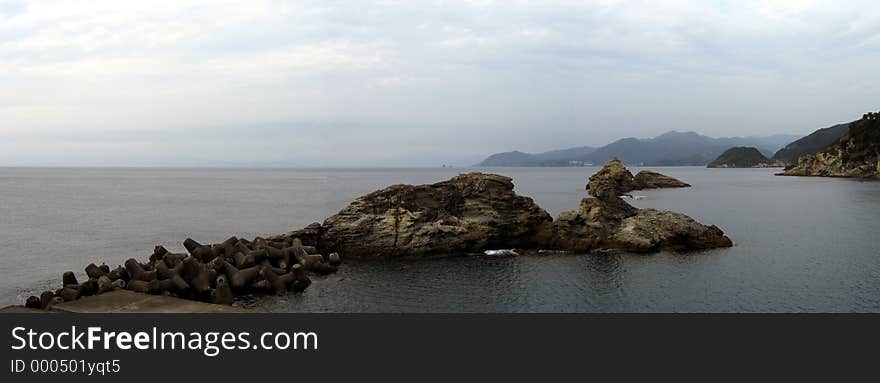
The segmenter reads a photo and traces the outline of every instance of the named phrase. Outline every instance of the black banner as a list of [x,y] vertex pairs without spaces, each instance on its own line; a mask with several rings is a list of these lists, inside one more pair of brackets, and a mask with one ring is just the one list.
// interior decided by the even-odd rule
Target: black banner
[[0,315],[3,333],[4,382],[33,381],[92,381],[103,378],[121,382],[171,382],[209,379],[226,382],[325,380],[384,379],[415,381],[440,379],[469,381],[481,377],[494,379],[552,377],[586,380],[600,377],[619,378],[640,376],[694,377],[747,376],[767,368],[785,377],[801,374],[832,373],[837,377],[869,370],[876,364],[880,315],[672,315],[470,314],[466,315],[408,314],[177,314],[155,315],[5,314]]

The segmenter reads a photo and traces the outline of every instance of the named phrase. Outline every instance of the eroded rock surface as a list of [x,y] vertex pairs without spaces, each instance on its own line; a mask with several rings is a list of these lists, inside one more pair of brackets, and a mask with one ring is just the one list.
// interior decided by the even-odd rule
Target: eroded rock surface
[[600,170],[589,178],[587,186],[587,190],[591,190],[591,185],[600,181],[606,184],[605,187],[613,187],[617,195],[623,195],[635,190],[666,188],[691,187],[692,186],[675,178],[657,172],[645,170],[641,171],[635,176],[617,159],[611,159]]
[[644,170],[636,174],[633,180],[636,186],[636,190],[646,189],[669,188],[691,187],[692,186],[673,177],[652,171]]
[[319,245],[322,251],[335,251],[347,256],[367,257],[410,256],[478,252],[493,248],[535,248],[539,246],[553,218],[530,198],[516,195],[511,178],[492,174],[470,173],[457,176],[449,180],[429,185],[395,185],[358,198],[337,214],[324,220]]
[[621,186],[627,186],[626,179],[623,175],[629,172],[618,160],[611,160],[603,166],[602,170],[590,177],[588,187],[590,197],[581,200],[579,211],[563,211],[553,225],[553,233],[550,237],[548,244],[555,248],[577,251],[586,251],[594,249],[616,249],[638,252],[649,252],[667,249],[702,249],[733,246],[732,242],[718,227],[704,225],[683,214],[652,209],[638,209],[628,204],[619,197]]
[[786,169],[778,175],[793,176],[846,177],[857,178],[880,178],[880,113],[869,113],[864,115],[862,119],[849,124],[849,130],[835,142],[819,152],[801,155],[796,165]]
[[429,185],[394,185],[358,198],[337,214],[326,219],[322,225],[314,224],[304,229],[289,233],[285,237],[296,237],[323,253],[337,252],[346,257],[372,258],[477,253],[492,249],[539,249],[583,252],[595,249],[616,249],[645,252],[670,248],[691,249],[731,246],[732,242],[717,227],[703,225],[682,214],[633,207],[619,197],[623,192],[646,186],[677,185],[680,181],[652,172],[646,173],[637,181],[620,161],[612,160],[588,180],[589,197],[582,200],[578,209],[561,212],[556,222],[530,198],[516,195],[511,178],[492,174],[473,173],[460,175],[449,180]]
[[604,244],[608,247],[634,252],[649,252],[667,249],[683,250],[706,249],[732,246],[732,241],[715,225],[708,226],[700,223],[688,216],[680,213],[650,209],[640,209],[636,215],[624,219]]

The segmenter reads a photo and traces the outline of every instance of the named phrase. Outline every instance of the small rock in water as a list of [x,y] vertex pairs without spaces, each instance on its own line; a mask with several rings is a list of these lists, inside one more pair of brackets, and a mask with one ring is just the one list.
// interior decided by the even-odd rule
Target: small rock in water
[[515,250],[509,249],[500,249],[498,250],[488,250],[484,251],[484,254],[488,256],[515,256],[519,255]]

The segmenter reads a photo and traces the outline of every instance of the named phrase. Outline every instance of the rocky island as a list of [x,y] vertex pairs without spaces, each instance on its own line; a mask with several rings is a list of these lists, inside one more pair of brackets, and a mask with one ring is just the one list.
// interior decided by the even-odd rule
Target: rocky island
[[358,198],[337,214],[303,229],[272,237],[249,240],[232,237],[219,244],[201,244],[188,237],[183,243],[188,253],[173,253],[159,245],[144,263],[133,258],[113,269],[106,265],[89,264],[85,269],[87,280],[81,283],[70,270],[62,275],[62,288],[28,298],[26,307],[47,309],[56,304],[120,289],[228,305],[233,303],[237,295],[250,294],[301,292],[311,284],[310,276],[335,272],[343,257],[356,258],[411,257],[485,252],[492,249],[559,250],[575,252],[610,249],[637,252],[654,252],[666,249],[686,250],[733,246],[732,242],[718,227],[704,225],[683,214],[652,209],[639,209],[628,204],[620,196],[631,190],[690,186],[683,182],[656,172],[644,171],[634,176],[615,158],[588,179],[589,197],[582,200],[578,210],[563,211],[555,220],[529,197],[516,195],[511,178],[495,174],[469,173],[430,185],[394,185]]
[[786,168],[784,172],[777,174],[785,176],[811,176],[865,178],[880,178],[880,113],[867,113],[861,119],[847,125],[849,130],[836,141],[822,150],[815,153],[801,155],[798,159],[797,165]]
[[763,155],[758,149],[753,147],[740,146],[728,149],[716,159],[707,165],[708,168],[756,168],[779,167],[784,167],[786,163],[776,160],[772,160]]
[[511,178],[493,174],[473,173],[460,175],[450,180],[428,185],[395,185],[359,198],[339,213],[325,220],[323,224],[310,226],[307,233],[300,231],[289,233],[287,238],[309,236],[316,239],[318,251],[323,253],[338,252],[347,257],[405,257],[461,253],[476,253],[491,249],[506,248],[560,250],[581,252],[602,249],[648,252],[666,249],[698,249],[732,246],[732,242],[716,226],[705,226],[682,214],[633,207],[619,197],[627,192],[644,188],[690,186],[678,180],[655,172],[641,173],[635,177],[617,160],[611,160],[589,179],[588,188],[591,197],[582,200],[579,209],[562,212],[556,221],[530,198],[516,195]]
[[733,246],[733,242],[717,227],[704,225],[683,214],[653,209],[638,209],[625,202],[620,196],[638,186],[629,182],[631,175],[621,162],[615,159],[606,163],[601,170],[589,178],[587,186],[589,197],[582,200],[578,210],[563,211],[554,223],[550,235],[549,248],[576,251],[587,251],[600,249],[621,250],[635,252],[653,252],[669,249],[675,250],[704,249]]
[[[646,170],[641,171],[634,176],[623,164],[620,160],[615,158],[605,163],[602,169],[589,179],[592,181],[595,177],[612,182],[618,194],[623,195],[631,191],[648,189],[689,187],[692,186],[675,178],[657,172]],[[589,181],[585,189],[590,190]]]

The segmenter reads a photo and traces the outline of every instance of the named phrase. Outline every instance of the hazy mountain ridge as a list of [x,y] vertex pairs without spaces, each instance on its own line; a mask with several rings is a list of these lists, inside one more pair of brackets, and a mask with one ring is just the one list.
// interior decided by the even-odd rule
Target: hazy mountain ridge
[[680,166],[695,165],[704,166],[715,159],[730,147],[741,146],[754,146],[766,155],[770,155],[787,143],[799,138],[799,136],[789,135],[714,138],[701,135],[695,132],[683,132],[671,131],[653,138],[643,139],[631,137],[621,139],[599,148],[582,147],[532,154],[517,151],[493,154],[475,166],[576,166],[584,164],[599,164],[616,157],[626,164],[665,166]]
[[849,122],[832,126],[831,127],[819,129],[808,135],[790,143],[775,153],[772,158],[778,160],[782,160],[791,163],[797,163],[800,156],[807,154],[814,154],[824,149],[838,140],[848,132],[853,123]]
[[595,148],[585,146],[566,149],[548,151],[541,153],[533,154],[515,151],[493,154],[482,161],[476,166],[571,166],[570,161],[574,158],[580,158],[589,155]]
[[801,155],[794,166],[788,168],[778,175],[799,176],[873,178],[880,178],[880,113],[872,113],[864,114],[862,119],[846,124],[847,128],[846,132],[831,144],[816,152]]

